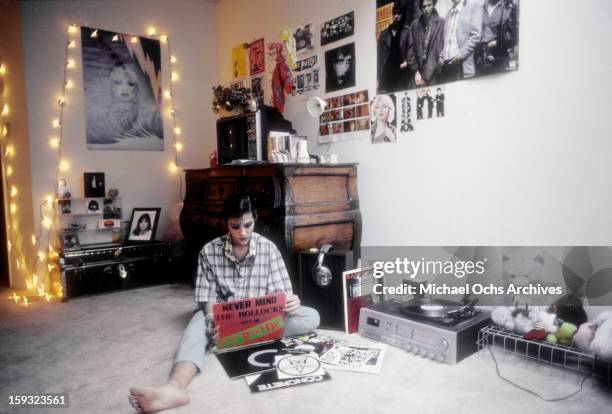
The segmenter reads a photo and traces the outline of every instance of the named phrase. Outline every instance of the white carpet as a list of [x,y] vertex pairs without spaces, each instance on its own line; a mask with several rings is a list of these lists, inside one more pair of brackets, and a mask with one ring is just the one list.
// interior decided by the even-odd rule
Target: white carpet
[[[0,361],[3,369],[0,379],[0,412],[17,413],[128,413],[133,412],[127,398],[130,386],[159,384],[165,381],[170,370],[178,342],[195,306],[191,289],[181,285],[168,285],[72,300],[66,303],[36,302],[27,307],[19,306],[7,300],[8,293],[4,292],[0,304]],[[476,354],[454,366],[442,365],[389,346],[381,374],[365,374],[330,370],[332,381],[256,394],[252,394],[243,380],[230,381],[213,354],[208,355],[205,373],[195,379],[188,389],[191,405],[167,412],[180,413],[302,413],[327,412],[378,413],[401,412],[436,413],[444,412],[465,413],[483,412],[508,413],[576,412],[585,413],[607,413],[612,405],[611,390],[589,380],[580,394],[561,402],[546,402],[515,388],[498,378],[489,353]],[[572,392],[578,388],[580,376],[564,371],[551,370],[524,360],[500,355],[501,370],[515,380],[548,397],[558,397]],[[8,406],[8,394],[68,392],[70,405],[69,409],[22,409]],[[332,332],[334,336],[345,337],[341,332]],[[368,341],[356,335],[353,340]]]

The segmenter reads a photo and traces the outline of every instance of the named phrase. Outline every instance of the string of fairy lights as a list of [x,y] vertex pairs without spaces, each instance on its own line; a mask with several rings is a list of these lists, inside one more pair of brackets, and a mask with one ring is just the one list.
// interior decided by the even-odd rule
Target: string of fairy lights
[[[34,297],[49,300],[51,297],[47,291],[47,284],[39,277],[42,264],[48,255],[43,251],[39,251],[40,235],[32,234],[31,239],[36,253],[30,265],[24,252],[28,237],[23,234],[21,226],[21,215],[20,201],[24,196],[18,187],[18,180],[14,166],[20,164],[16,148],[17,144],[16,137],[13,137],[9,128],[9,122],[11,118],[11,111],[5,86],[8,82],[8,67],[3,61],[0,65],[0,81],[2,85],[0,92],[2,96],[2,109],[0,113],[0,152],[4,159],[2,163],[3,167],[2,175],[3,183],[2,187],[7,189],[8,199],[8,213],[6,220],[7,251],[9,260],[15,260],[15,269],[21,273],[31,275],[26,281],[27,291],[34,291]],[[45,200],[39,207],[39,215],[42,225],[50,225],[47,211],[51,201]],[[26,306],[31,301],[33,296],[13,293],[11,299]],[[47,271],[51,270],[47,266]]]
[[[17,269],[28,275],[26,279],[27,294],[13,292],[9,299],[25,306],[37,300],[44,299],[48,301],[54,296],[61,298],[63,294],[57,264],[59,256],[58,245],[58,232],[64,230],[58,228],[57,200],[55,196],[55,187],[62,175],[71,169],[71,161],[63,156],[65,107],[70,103],[69,93],[75,88],[74,74],[77,68],[77,39],[80,34],[80,26],[72,24],[65,29],[65,55],[61,93],[57,100],[59,115],[50,121],[54,132],[49,139],[49,146],[56,151],[56,162],[53,176],[52,191],[39,205],[39,223],[36,234],[32,234],[31,240],[35,253],[31,266],[28,266],[22,243],[22,236],[19,230],[19,210],[17,200],[19,189],[12,179],[14,172],[13,167],[16,151],[6,120],[11,111],[8,103],[4,103],[0,112],[0,151],[6,162],[2,163],[4,170],[2,176],[5,181],[3,187],[8,189],[10,199],[7,226],[7,243],[9,258],[15,257]],[[183,131],[177,122],[177,113],[175,104],[174,85],[179,79],[179,74],[174,69],[178,60],[172,53],[168,36],[164,34],[157,34],[156,28],[150,27],[147,32],[148,37],[157,39],[166,47],[169,64],[170,80],[168,89],[162,95],[169,104],[168,115],[171,121],[171,134],[174,151],[172,160],[168,166],[169,171],[177,176],[179,201],[183,199],[183,182],[179,165],[179,154],[185,146],[180,139]],[[139,41],[139,36],[115,33],[111,40],[135,43]],[[0,82],[4,82],[8,71],[6,65],[0,61]],[[90,36],[95,38],[98,34],[98,30],[93,30]],[[48,246],[44,250],[41,246]]]

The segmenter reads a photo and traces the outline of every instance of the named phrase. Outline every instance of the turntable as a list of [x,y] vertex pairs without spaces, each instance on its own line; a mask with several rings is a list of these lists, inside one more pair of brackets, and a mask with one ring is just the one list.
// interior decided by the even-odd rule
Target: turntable
[[410,318],[423,320],[450,326],[467,319],[481,312],[474,307],[476,301],[470,301],[466,300],[458,303],[458,302],[440,299],[428,299],[420,297],[414,297],[400,305],[399,312],[403,315]]
[[478,330],[491,322],[489,312],[474,307],[476,301],[469,301],[467,297],[458,302],[420,297],[415,296],[406,301],[389,300],[361,309],[359,324],[359,333],[367,337],[385,342],[421,356],[443,363],[454,364],[477,351]]

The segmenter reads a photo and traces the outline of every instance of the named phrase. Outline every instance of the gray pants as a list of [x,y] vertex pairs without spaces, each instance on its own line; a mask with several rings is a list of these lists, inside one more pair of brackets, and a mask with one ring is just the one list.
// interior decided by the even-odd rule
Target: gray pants
[[[198,369],[198,373],[202,372],[204,364],[205,348],[208,342],[208,338],[205,334],[205,318],[203,313],[200,309],[193,316],[184,332],[175,360],[175,364],[179,362],[192,362]],[[319,326],[320,320],[318,312],[312,308],[301,306],[296,315],[286,315],[284,336],[291,336],[303,334],[314,331]]]

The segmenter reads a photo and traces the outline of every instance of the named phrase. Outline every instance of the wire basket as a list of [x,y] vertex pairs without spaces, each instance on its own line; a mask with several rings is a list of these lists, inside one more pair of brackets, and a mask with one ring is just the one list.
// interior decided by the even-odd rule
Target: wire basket
[[612,386],[612,361],[603,360],[595,355],[582,352],[575,348],[562,345],[524,339],[520,334],[508,331],[493,325],[488,325],[479,331],[477,343],[479,351],[491,346],[495,346],[506,352],[553,366],[558,367],[601,378],[606,381],[608,386]]

